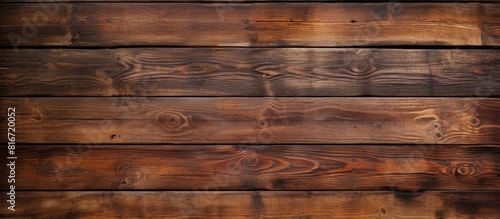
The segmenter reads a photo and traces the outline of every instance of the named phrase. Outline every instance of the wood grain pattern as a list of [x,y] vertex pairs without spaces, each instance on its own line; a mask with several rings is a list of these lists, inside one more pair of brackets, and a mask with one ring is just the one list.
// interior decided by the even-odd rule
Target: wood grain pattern
[[[159,3],[157,2],[172,3],[184,2],[189,3],[221,3],[230,4],[246,2],[310,2],[357,2],[361,3],[370,2],[387,2],[387,0],[222,0],[224,1],[218,0],[57,0],[56,2],[62,3],[79,2],[101,2],[105,3],[116,2],[118,3],[123,2],[138,2],[143,3],[148,2]],[[500,0],[432,0],[432,2],[488,2],[486,3],[495,2],[500,2]],[[12,3],[27,2],[38,3],[40,0],[4,0],[0,3]],[[394,3],[404,2],[430,2],[423,0],[399,0]]]
[[[151,98],[132,97],[114,98],[101,97],[94,98],[1,98],[0,103],[5,106],[16,107],[17,143],[111,143],[176,143],[180,144],[193,143],[229,144],[240,143],[277,144],[283,143],[298,144],[404,143],[408,144],[423,143],[448,144],[495,144],[500,142],[500,99],[492,98],[247,98]],[[7,121],[4,114],[1,122]],[[0,134],[6,134],[4,128]]]
[[[16,107],[15,213],[6,208],[10,183],[0,179],[0,190],[4,191],[4,204],[0,206],[0,218],[301,218],[500,218],[500,67],[500,0],[404,0],[400,2],[359,0],[66,0],[59,1],[7,0],[0,2],[0,105],[3,109],[0,115],[0,142],[6,143],[7,107]],[[6,179],[12,168],[0,161],[0,178]],[[5,147],[0,150],[0,158],[6,159],[8,151]]]
[[[18,197],[19,203],[30,203],[25,205],[20,204],[15,214],[17,218],[89,218],[228,218],[356,218],[495,218],[500,212],[497,203],[500,198],[500,192],[436,192],[414,193],[368,192],[356,191],[350,192],[204,192],[191,192],[27,192],[19,193]],[[0,216],[7,217],[14,215],[5,208],[1,208]]]
[[90,3],[86,4],[69,3],[63,4],[44,4],[54,9],[44,9],[36,4],[4,4],[0,13],[0,30],[6,34],[0,35],[0,46],[12,46],[16,48],[22,46],[128,46],[132,45],[165,46],[325,46],[410,45],[454,45],[493,46],[500,45],[500,7],[496,4],[468,3],[409,3],[405,4],[385,3],[274,3],[230,4],[196,4],[191,3],[163,4],[158,3],[144,4],[106,4]]
[[131,49],[81,50],[70,49],[44,50],[23,49],[16,53],[9,49],[0,50],[2,74],[0,76],[0,88],[3,96],[365,96],[500,96],[500,50],[431,50],[369,49],[281,48],[266,49],[250,48],[193,48]]
[[[500,190],[500,180],[498,176],[500,168],[500,146],[414,145],[398,146],[376,145],[263,145],[257,146],[231,145],[116,145],[110,146],[88,145],[18,145],[16,149],[19,162],[16,167],[17,177],[16,186],[17,190],[180,190],[360,190],[395,190],[399,191],[446,190]],[[0,182],[1,188],[8,188],[6,180]],[[7,167],[3,165],[0,169],[3,173],[8,172]],[[7,157],[6,151],[2,151],[1,156]]]

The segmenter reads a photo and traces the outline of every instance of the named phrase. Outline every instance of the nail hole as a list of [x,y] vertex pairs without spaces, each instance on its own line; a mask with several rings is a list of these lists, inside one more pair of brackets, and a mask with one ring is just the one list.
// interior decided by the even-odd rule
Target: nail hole
[[267,122],[263,120],[261,120],[258,122],[258,126],[260,127],[264,127],[267,126]]
[[471,121],[472,124],[474,125],[478,124],[478,119],[476,118],[472,118]]
[[434,124],[434,128],[437,128],[435,129],[439,128],[439,124]]
[[442,136],[442,134],[440,133],[436,133],[436,135],[435,135],[437,138],[441,138]]

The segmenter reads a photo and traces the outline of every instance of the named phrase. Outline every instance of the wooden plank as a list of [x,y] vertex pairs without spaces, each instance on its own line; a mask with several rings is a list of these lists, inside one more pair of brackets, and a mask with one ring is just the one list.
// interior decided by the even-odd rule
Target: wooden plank
[[491,18],[484,18],[483,16],[482,28],[484,31],[482,34],[482,40],[484,44],[493,45],[499,45],[500,43],[500,12],[499,14],[500,8],[500,4],[490,4],[489,7],[483,7],[484,14],[490,17]]
[[[149,98],[133,97],[115,98],[102,97],[94,98],[1,98],[0,102],[3,107],[16,107],[16,138],[18,143],[92,143],[97,144],[136,143],[221,144],[245,143],[268,144],[325,144],[404,143],[415,144],[422,143],[445,144],[495,144],[500,142],[500,99],[490,98],[171,98]],[[2,122],[6,123],[6,114],[2,114]],[[6,130],[2,128],[0,135],[5,135]]]
[[81,3],[55,4],[45,4],[43,8],[37,4],[4,4],[0,13],[0,30],[5,33],[0,36],[0,46],[16,47],[25,46],[136,46],[148,45],[167,46],[325,46],[410,45],[457,45],[490,46],[500,45],[500,8],[498,4],[467,3],[415,3],[399,4],[387,3],[265,3],[233,4],[229,7],[225,4],[207,4],[181,3],[163,4],[159,3],[143,4],[122,3],[118,4]]
[[255,48],[192,48],[132,49],[80,50],[71,49],[43,50],[23,49],[16,53],[9,49],[0,50],[2,74],[0,78],[0,89],[4,96],[198,96],[406,96],[500,96],[500,50],[436,50],[364,49],[288,48],[259,49]]
[[[116,145],[110,146],[88,145],[17,145],[15,154],[19,161],[16,166],[16,190],[158,190],[295,190],[401,190],[410,191],[433,190],[500,190],[499,172],[500,168],[500,146],[416,145],[390,146],[382,145],[373,146],[361,145],[269,145],[252,146],[232,145]],[[0,182],[0,188],[8,188],[7,179]],[[8,167],[4,165],[0,169],[4,173],[8,172]],[[7,157],[6,150],[2,150],[2,157]]]
[[193,191],[191,192],[19,192],[16,197],[16,212],[12,212],[5,208],[0,208],[0,216],[22,218],[131,218],[239,218],[496,218],[499,214],[498,201],[500,197],[500,192],[436,192],[414,193],[368,192],[262,192],[201,192]]

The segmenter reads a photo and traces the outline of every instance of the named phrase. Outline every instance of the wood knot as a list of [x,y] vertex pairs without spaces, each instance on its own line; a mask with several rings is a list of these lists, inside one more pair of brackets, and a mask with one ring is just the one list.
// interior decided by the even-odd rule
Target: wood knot
[[473,124],[471,125],[476,126],[480,124],[480,120],[478,118],[474,117],[473,116],[470,120],[470,124]]
[[46,176],[58,176],[62,175],[69,170],[63,165],[61,165],[54,161],[50,159],[44,159],[37,165],[38,169],[38,173],[41,175]]
[[260,129],[257,136],[258,143],[262,143],[267,144],[272,143],[272,142],[274,138],[274,132],[270,129]]
[[258,165],[258,161],[259,161],[258,157],[254,155],[255,156],[249,156],[244,159],[243,163],[247,166],[254,166]]
[[280,65],[272,65],[264,64],[266,65],[261,65],[256,67],[254,70],[255,72],[260,73],[261,73],[263,78],[271,78],[280,75],[281,73],[282,66]]
[[243,22],[246,30],[253,30],[255,29],[252,25],[250,21],[248,19],[244,19]]
[[116,166],[117,171],[117,177],[119,182],[118,184],[118,188],[122,189],[129,188],[134,188],[134,184],[135,184],[143,180],[145,180],[149,178],[149,173],[146,169],[139,165],[129,164],[129,160],[125,162],[118,162]]
[[41,114],[37,112],[36,111],[33,115],[32,113],[31,119],[35,121],[39,121],[42,120],[42,114]]
[[178,127],[183,123],[181,118],[177,115],[172,115],[168,118],[167,125],[172,128]]
[[71,35],[70,42],[70,44],[74,44],[77,43],[78,39],[80,35],[77,33],[73,33],[75,34]]
[[259,120],[257,123],[257,126],[260,128],[265,128],[269,127],[269,125],[267,121],[263,120]]
[[267,157],[262,156],[257,153],[253,151],[248,151],[237,161],[235,165],[231,165],[231,167],[236,168],[238,172],[262,172],[262,171],[280,167],[284,164],[280,161],[275,159],[271,159]]
[[372,65],[367,59],[362,59],[364,60],[359,60],[351,61],[349,64],[349,68],[351,72],[359,74],[367,74],[373,71],[373,69],[374,69]]
[[180,128],[187,125],[187,121],[186,117],[181,114],[174,112],[168,112],[166,113],[160,114],[157,119],[157,120],[160,124],[163,128],[163,126],[169,129],[173,129]]
[[442,134],[439,132],[438,131],[435,135],[435,138],[440,139],[442,138]]
[[453,169],[452,171],[454,175],[469,176],[475,174],[477,170],[477,166],[473,165],[475,164],[467,163],[458,163]]

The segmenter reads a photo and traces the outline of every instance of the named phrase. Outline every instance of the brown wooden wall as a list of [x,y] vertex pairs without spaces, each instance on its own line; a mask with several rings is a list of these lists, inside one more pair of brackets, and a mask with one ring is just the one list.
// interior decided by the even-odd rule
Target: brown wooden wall
[[[2,193],[0,218],[416,218],[500,218],[500,49],[500,0],[381,1],[233,0],[225,1],[203,0],[67,0],[63,1],[9,0],[0,2],[0,143],[0,189]],[[9,129],[8,107],[15,109],[15,132]],[[15,185],[15,211],[9,211],[8,194]],[[15,156],[15,183],[7,181],[12,173],[8,157]],[[15,154],[9,154],[8,141],[15,134]]]

